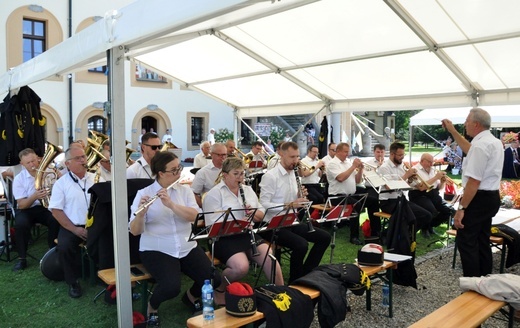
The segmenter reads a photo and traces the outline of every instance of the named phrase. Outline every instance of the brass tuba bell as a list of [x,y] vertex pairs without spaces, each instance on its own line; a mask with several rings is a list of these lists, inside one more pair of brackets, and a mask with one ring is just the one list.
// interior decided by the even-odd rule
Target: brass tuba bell
[[47,145],[46,150],[43,156],[37,169],[35,180],[35,189],[39,190],[43,188],[48,189],[49,193],[43,198],[40,201],[43,207],[48,208],[52,186],[58,177],[57,172],[53,171],[47,171],[47,169],[56,157],[64,151],[60,148],[47,141],[46,143]]
[[174,144],[168,141],[166,141],[163,145],[160,150],[160,152],[169,151],[167,150],[174,148],[172,149],[178,148],[178,147],[174,145]]

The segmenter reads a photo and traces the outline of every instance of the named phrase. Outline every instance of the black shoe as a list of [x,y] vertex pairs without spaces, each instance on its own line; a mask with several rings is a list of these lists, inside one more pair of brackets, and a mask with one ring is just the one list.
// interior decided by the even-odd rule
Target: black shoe
[[352,238],[350,239],[350,243],[351,243],[355,245],[363,245],[363,244],[360,240],[359,238]]
[[196,301],[192,303],[189,299],[187,293],[188,292],[185,292],[181,299],[183,303],[191,309],[193,313],[195,313],[199,311],[202,311],[202,303],[199,299],[195,300]]
[[148,315],[147,326],[148,327],[160,327],[160,322],[159,317],[157,313],[151,313]]
[[77,283],[70,284],[69,287],[69,296],[72,298],[78,298],[82,296],[82,291],[79,282],[75,282]]
[[429,231],[425,229],[426,230],[421,230],[421,233],[424,238],[429,239],[431,237]]
[[20,259],[18,263],[13,267],[13,272],[17,272],[23,270],[27,267],[27,261],[23,259]]

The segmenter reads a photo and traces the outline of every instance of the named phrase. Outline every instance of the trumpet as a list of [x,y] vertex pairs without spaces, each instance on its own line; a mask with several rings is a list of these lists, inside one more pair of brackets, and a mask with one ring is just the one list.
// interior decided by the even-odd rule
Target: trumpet
[[462,183],[457,183],[452,179],[448,176],[446,174],[441,180],[441,182],[443,178],[444,180],[444,181],[450,185],[454,185],[458,187],[459,188],[463,187],[462,186]]
[[246,154],[238,148],[235,147],[234,149],[242,156],[242,159],[247,166],[253,159],[253,155],[251,154]]
[[297,165],[297,167],[302,169],[303,170],[309,170],[310,172],[314,172],[315,170],[315,166],[311,166],[308,164],[302,161],[299,161]]
[[363,162],[362,165],[364,166],[364,170],[367,171],[377,171],[379,167],[375,166],[365,162]]
[[[159,197],[158,193],[157,193],[140,206],[139,207],[133,214],[136,216],[137,215],[144,210],[149,207],[152,203],[156,201]],[[167,185],[166,190],[169,190],[184,179],[184,175],[181,175],[177,180],[168,186]]]
[[[415,174],[408,179],[408,183],[410,184],[414,182],[418,182],[418,185],[423,185],[425,188],[426,186],[426,192],[430,192],[433,188],[434,190],[434,186],[428,183],[418,174]],[[405,170],[405,171],[409,171],[411,168],[407,163],[403,163]]]

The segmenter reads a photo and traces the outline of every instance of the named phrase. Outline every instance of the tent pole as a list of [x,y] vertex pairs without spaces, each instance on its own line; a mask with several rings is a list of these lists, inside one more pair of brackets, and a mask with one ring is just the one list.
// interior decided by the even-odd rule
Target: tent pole
[[413,135],[413,127],[411,124],[409,127],[409,161],[411,167],[412,165],[412,153]]

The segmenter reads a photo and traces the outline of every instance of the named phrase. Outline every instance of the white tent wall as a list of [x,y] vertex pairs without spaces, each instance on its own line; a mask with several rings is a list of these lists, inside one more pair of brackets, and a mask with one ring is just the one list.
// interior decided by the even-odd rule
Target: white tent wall
[[[442,125],[442,119],[448,118],[455,124],[463,124],[471,108],[443,108],[441,109],[426,109],[415,115],[410,118],[410,126],[437,125]],[[479,106],[490,114],[492,121],[492,127],[498,128],[503,127],[520,127],[520,105],[511,105],[509,106]]]

